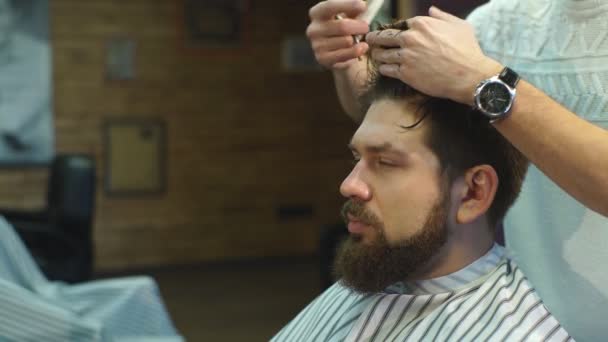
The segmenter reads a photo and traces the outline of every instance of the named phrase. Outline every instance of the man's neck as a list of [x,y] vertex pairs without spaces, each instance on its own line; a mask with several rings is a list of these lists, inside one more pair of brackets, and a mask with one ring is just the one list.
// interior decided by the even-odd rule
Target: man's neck
[[408,280],[423,280],[436,278],[448,275],[456,272],[466,267],[485,255],[494,245],[493,235],[488,227],[487,234],[480,233],[478,229],[468,228],[463,228],[471,231],[452,235],[439,254],[433,258],[429,264],[424,269]]

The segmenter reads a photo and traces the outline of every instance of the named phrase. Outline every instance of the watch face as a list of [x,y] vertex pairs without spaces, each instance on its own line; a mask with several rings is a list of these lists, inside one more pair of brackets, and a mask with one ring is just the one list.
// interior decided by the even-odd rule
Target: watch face
[[504,85],[500,83],[496,82],[492,82],[485,85],[479,94],[479,101],[484,110],[490,113],[495,114],[503,114],[508,108],[511,102],[512,96],[508,88]]

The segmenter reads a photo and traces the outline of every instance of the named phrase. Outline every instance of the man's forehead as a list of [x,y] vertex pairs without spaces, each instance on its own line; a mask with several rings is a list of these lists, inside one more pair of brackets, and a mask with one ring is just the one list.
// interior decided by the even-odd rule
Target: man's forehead
[[392,149],[398,149],[404,145],[409,145],[416,142],[422,142],[422,138],[423,124],[409,129],[404,127],[412,125],[418,118],[415,108],[406,101],[401,99],[383,99],[374,102],[370,107],[362,123],[351,139],[352,145],[367,145],[375,148]]

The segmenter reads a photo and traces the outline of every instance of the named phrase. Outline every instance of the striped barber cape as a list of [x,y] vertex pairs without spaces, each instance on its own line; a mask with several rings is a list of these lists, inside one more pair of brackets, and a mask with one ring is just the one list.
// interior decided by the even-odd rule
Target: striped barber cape
[[40,270],[33,258],[11,225],[0,215],[0,342],[142,342],[181,342],[185,340],[177,333],[165,308],[155,281],[147,277],[131,277],[100,280],[77,284],[71,284],[49,281]]
[[495,244],[488,253],[465,268],[446,276],[428,280],[394,284],[381,293],[362,295],[351,290],[338,282],[318,297],[274,337],[272,341],[508,341],[574,341],[548,311],[520,269],[505,254],[504,248]]

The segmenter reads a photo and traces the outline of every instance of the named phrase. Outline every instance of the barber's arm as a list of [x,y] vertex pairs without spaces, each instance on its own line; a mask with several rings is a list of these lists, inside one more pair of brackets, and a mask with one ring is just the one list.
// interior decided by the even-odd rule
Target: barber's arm
[[[532,162],[563,189],[586,206],[603,215],[608,217],[608,132],[578,117],[523,79],[516,87],[517,93],[510,115],[494,124],[497,129]],[[478,82],[500,73],[504,66],[484,55],[477,41],[472,27],[466,21],[431,7],[430,17],[418,17],[408,20],[409,31],[387,30],[368,34],[366,40],[372,48],[372,57],[383,64],[379,69],[382,74],[400,79],[420,91],[432,96],[448,98],[458,102],[473,105],[473,94]]]
[[[355,35],[363,35],[369,32],[369,23],[355,18],[365,11],[366,3],[360,0],[325,0],[312,7],[309,13],[311,21],[306,32],[319,63],[333,72],[337,92],[342,106],[349,116],[359,123],[362,119],[363,114],[358,100],[358,96],[367,78],[366,58],[365,54],[369,47],[365,42],[355,43],[353,37]],[[337,19],[336,15],[341,15],[344,19]]]

